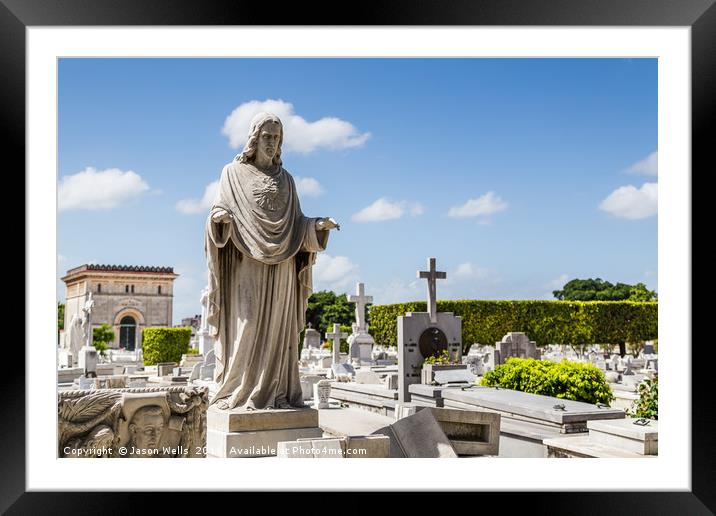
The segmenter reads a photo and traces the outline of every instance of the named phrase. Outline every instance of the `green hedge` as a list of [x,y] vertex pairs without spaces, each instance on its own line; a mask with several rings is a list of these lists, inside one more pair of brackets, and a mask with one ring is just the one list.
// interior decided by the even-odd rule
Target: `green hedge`
[[481,386],[498,387],[594,404],[599,403],[609,403],[614,397],[602,371],[592,364],[572,362],[567,360],[556,362],[545,360],[510,358],[503,364],[488,372],[482,377]]
[[[658,302],[602,301],[497,301],[466,300],[462,301],[437,301],[438,311],[451,312],[462,318],[462,339],[466,350],[472,343],[491,344],[500,341],[507,332],[524,332],[539,345],[554,344],[580,345],[585,344],[615,344],[654,339],[658,338]],[[375,305],[369,308],[370,332],[377,344],[392,345],[397,344],[397,317],[408,312],[426,312],[426,302],[410,302],[390,305]]]
[[188,352],[192,328],[187,326],[178,328],[162,327],[155,327],[145,328],[143,332],[143,356],[145,365],[154,365],[164,362],[173,362],[178,363],[181,361],[182,355]]

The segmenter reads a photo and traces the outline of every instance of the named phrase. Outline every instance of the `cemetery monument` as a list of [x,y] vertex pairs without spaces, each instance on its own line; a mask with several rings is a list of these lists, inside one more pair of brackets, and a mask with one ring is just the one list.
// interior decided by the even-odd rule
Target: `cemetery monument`
[[211,335],[217,340],[215,379],[219,386],[211,403],[221,409],[245,408],[250,409],[281,409],[304,406],[298,368],[298,338],[304,326],[307,301],[312,291],[312,268],[318,252],[326,249],[329,230],[340,227],[332,218],[309,218],[302,213],[293,177],[282,167],[281,150],[284,135],[282,121],[276,116],[265,112],[257,114],[251,121],[248,140],[242,152],[222,170],[217,196],[206,222],[205,247],[209,273],[207,321]]

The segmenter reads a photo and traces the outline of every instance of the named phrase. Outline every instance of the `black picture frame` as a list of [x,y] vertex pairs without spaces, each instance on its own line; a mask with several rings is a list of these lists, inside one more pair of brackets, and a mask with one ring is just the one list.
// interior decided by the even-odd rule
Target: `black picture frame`
[[[169,1],[115,0],[0,0],[0,47],[2,138],[17,168],[25,170],[25,29],[32,26],[231,25],[347,25],[545,26],[686,26],[691,28],[692,118],[692,171],[701,170],[703,175],[714,169],[713,145],[707,130],[716,118],[716,7],[713,0],[454,0],[448,2],[401,0],[383,3],[360,2],[337,9],[337,4],[325,2],[291,2],[277,9],[275,4],[241,1]],[[686,492],[574,492],[556,494],[548,492],[509,493],[510,502],[525,501],[531,512],[541,514],[712,514],[716,507],[716,495],[711,476],[716,470],[713,432],[711,391],[705,383],[709,377],[709,361],[693,360],[692,365],[692,491]],[[125,493],[27,493],[25,487],[25,410],[25,363],[23,355],[22,366],[4,372],[6,398],[3,408],[7,416],[0,426],[0,441],[5,445],[0,463],[0,511],[15,514],[71,513],[76,514],[111,513],[111,506],[129,508]],[[479,506],[487,509],[490,493],[480,494]],[[498,494],[495,501],[506,501],[505,494]],[[692,345],[689,334],[681,344]]]

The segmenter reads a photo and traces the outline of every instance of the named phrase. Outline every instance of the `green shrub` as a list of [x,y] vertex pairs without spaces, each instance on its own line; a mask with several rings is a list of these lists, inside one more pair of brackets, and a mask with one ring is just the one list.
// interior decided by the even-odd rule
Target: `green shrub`
[[439,355],[435,355],[427,357],[422,364],[451,364],[458,363],[457,360],[451,360],[448,350],[443,350]]
[[105,357],[106,355],[107,344],[103,341],[93,341],[93,346],[97,351],[100,356]]
[[573,362],[566,360],[559,362],[532,359],[510,358],[503,364],[488,372],[482,377],[481,386],[498,387],[594,404],[599,403],[609,403],[614,397],[602,371],[593,364]]
[[177,328],[163,327],[157,327],[145,328],[143,332],[143,356],[145,365],[154,365],[164,362],[180,362],[182,355],[188,352],[191,335],[191,326]]
[[[500,341],[506,333],[517,331],[524,332],[539,345],[554,344],[580,345],[591,344],[602,344],[607,345],[656,339],[658,335],[658,302],[602,301],[499,301],[464,300],[460,301],[437,301],[438,311],[451,312],[462,318],[462,341],[466,351],[472,343],[491,344]],[[410,302],[390,305],[373,305],[369,311],[370,333],[378,344],[389,346],[397,344],[397,317],[410,312],[426,312],[426,302]]]
[[658,420],[658,376],[652,380],[646,379],[640,383],[638,389],[639,397],[634,403],[630,410],[627,411],[627,414],[633,417],[650,419],[654,420]]
[[186,352],[186,354],[193,355],[198,355],[200,352],[201,351],[197,348],[189,348]]
[[101,326],[93,329],[93,344],[96,349],[98,343],[104,344],[104,349],[106,349],[106,345],[111,342],[115,340],[115,334],[111,326],[105,323],[104,322]]

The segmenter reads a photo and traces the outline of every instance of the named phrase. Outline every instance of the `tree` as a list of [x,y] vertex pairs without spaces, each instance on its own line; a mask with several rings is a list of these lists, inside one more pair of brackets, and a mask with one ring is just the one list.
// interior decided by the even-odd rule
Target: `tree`
[[104,323],[99,327],[93,329],[93,345],[103,357],[108,343],[113,341],[115,337],[115,333],[113,332],[111,328],[108,324]]
[[59,301],[57,306],[58,314],[58,323],[57,342],[59,346],[60,340],[59,342],[60,336],[60,330],[64,330],[65,305]]
[[320,291],[311,295],[308,301],[306,316],[306,323],[311,323],[312,327],[318,331],[323,335],[327,332],[332,330],[334,322],[335,323],[350,327],[354,320],[354,308],[352,304],[348,303],[346,294],[338,295],[331,291]]
[[633,301],[652,301],[657,299],[657,295],[655,291],[651,291],[647,289],[645,284],[639,282],[635,285],[631,285],[623,283],[612,284],[599,278],[593,279],[574,279],[566,283],[561,290],[553,290],[554,297],[560,300],[573,301],[620,301],[624,300]]

